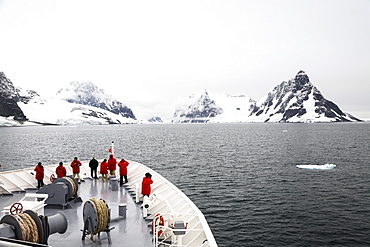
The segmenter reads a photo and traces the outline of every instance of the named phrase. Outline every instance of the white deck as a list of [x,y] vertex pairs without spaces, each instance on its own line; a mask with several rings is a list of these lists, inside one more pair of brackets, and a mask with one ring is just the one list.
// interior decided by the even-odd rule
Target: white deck
[[[105,231],[101,233],[101,240],[94,242],[88,238],[82,241],[83,217],[83,206],[85,201],[93,197],[105,200],[111,210],[111,219],[118,217],[118,204],[127,204],[126,219],[122,219],[116,222],[111,222],[110,227],[115,227],[111,232],[112,247],[119,246],[154,246],[150,227],[153,217],[160,213],[165,219],[164,233],[162,237],[173,235],[167,239],[175,242],[172,246],[185,246],[218,246],[203,215],[190,199],[171,183],[156,172],[139,163],[130,161],[128,168],[128,177],[129,183],[123,187],[119,187],[117,191],[112,191],[109,187],[109,182],[89,178],[90,172],[87,162],[83,162],[81,173],[84,180],[79,187],[78,194],[84,202],[75,203],[71,202],[71,208],[61,209],[63,208],[48,207],[44,208],[45,215],[52,215],[61,210],[67,216],[68,222],[67,232],[63,234],[55,233],[49,237],[49,245],[56,247],[75,246],[109,246]],[[2,209],[19,201],[24,197],[26,192],[35,193],[37,182],[30,173],[33,169],[20,170],[0,173],[0,195],[0,205]],[[153,175],[152,194],[149,199],[148,217],[144,218],[141,206],[143,202],[135,203],[135,188],[140,184],[145,172],[149,172]],[[175,238],[172,233],[171,223],[179,219],[184,221],[187,225],[186,234]],[[54,173],[56,166],[47,166],[45,170],[45,183],[51,183],[49,177]],[[66,166],[68,175],[72,173],[70,167]],[[6,213],[0,212],[0,219]],[[14,195],[5,195],[10,193]]]

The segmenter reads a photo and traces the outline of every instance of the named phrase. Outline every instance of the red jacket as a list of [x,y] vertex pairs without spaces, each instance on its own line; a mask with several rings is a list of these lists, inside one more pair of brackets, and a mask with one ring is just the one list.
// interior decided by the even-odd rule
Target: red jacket
[[106,161],[102,161],[104,162],[101,162],[100,167],[100,174],[108,174],[108,163]]
[[153,182],[151,178],[144,177],[142,183],[142,194],[145,195],[150,195],[151,191],[151,185]]
[[118,165],[120,168],[120,176],[127,175],[127,167],[129,164],[129,162],[125,161],[127,160],[122,159],[121,160],[118,164]]
[[80,167],[82,164],[81,162],[77,160],[74,160],[71,162],[71,166],[73,170],[74,175],[75,174],[80,172]]
[[61,178],[66,176],[66,168],[63,166],[58,166],[56,169],[57,178]]
[[113,156],[112,154],[108,160],[108,164],[109,170],[116,170],[117,161],[116,160]]
[[42,180],[44,177],[44,169],[42,165],[37,165],[34,170],[36,172],[35,176],[36,180]]

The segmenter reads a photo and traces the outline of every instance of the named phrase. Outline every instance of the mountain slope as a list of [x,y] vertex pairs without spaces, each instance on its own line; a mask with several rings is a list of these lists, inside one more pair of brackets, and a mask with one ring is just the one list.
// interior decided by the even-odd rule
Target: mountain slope
[[242,122],[246,121],[248,116],[255,106],[255,101],[248,96],[243,95],[235,96],[226,93],[216,94],[205,91],[201,93],[192,95],[178,106],[174,114],[173,122]]
[[360,120],[350,115],[345,113],[334,103],[324,98],[320,91],[311,83],[307,74],[303,71],[299,71],[295,78],[290,80],[287,82],[284,81],[276,87],[264,97],[257,102],[255,108],[249,116],[249,121],[262,122],[336,122],[359,121]]
[[136,120],[129,118],[124,117],[102,109],[91,106],[73,103],[58,99],[52,99],[47,101],[43,104],[27,104],[19,103],[20,106],[29,119],[30,121],[42,124],[71,125],[94,125],[115,124],[119,124],[136,123]]
[[30,90],[24,91],[19,88],[14,86],[12,82],[7,78],[3,72],[0,72],[0,116],[12,119],[18,121],[26,121],[28,120],[26,116],[23,112],[21,108],[19,107],[18,102],[23,102],[25,105],[32,101],[42,103],[43,101],[38,94],[34,91]]
[[89,124],[93,125],[108,124],[119,124],[136,123],[136,119],[131,109],[119,102],[90,82],[70,82],[68,86],[59,90],[54,98],[50,99],[42,105],[38,104],[19,104],[25,113],[32,121],[40,123],[45,123],[63,125],[74,125]]
[[79,83],[75,82],[70,84],[71,86],[66,89],[61,89],[55,98],[47,101],[41,98],[39,94],[32,90],[23,90],[19,87],[15,87],[11,81],[7,78],[3,72],[0,72],[0,126],[13,126],[39,124],[71,125],[90,124],[117,124],[136,123],[136,120],[130,108],[115,100],[91,83]]
[[91,82],[72,82],[65,88],[60,89],[55,97],[66,101],[70,103],[74,103],[84,105],[91,106],[105,110],[121,116],[127,118],[131,118],[137,120],[131,109],[124,105],[120,102],[112,98],[112,96],[107,94],[103,89],[100,89]]
[[[216,94],[205,91],[192,95],[178,104],[170,122],[179,123],[196,122],[214,122],[218,123],[227,122],[338,122],[357,121],[361,120],[349,114],[345,113],[334,103],[326,99],[318,89],[312,84],[304,71],[300,71],[292,80],[282,82],[264,97],[257,102],[248,96],[243,95],[233,96],[226,93]],[[60,89],[54,98],[46,101],[39,96],[35,91],[22,89],[14,86],[4,73],[0,71],[0,126],[6,126],[19,125],[32,123],[65,125],[94,124],[116,124],[152,122],[157,123],[162,122],[161,118],[156,117],[147,121],[137,120],[131,109],[107,94],[104,90],[100,89],[90,82],[71,82],[67,87]]]
[[340,122],[361,121],[361,120],[349,114],[343,112],[334,102],[327,100],[317,88],[311,83],[307,74],[303,71],[299,71],[295,77],[287,82],[283,81],[264,97],[256,102],[252,98],[245,96],[233,96],[226,94],[214,94],[205,92],[203,94],[190,96],[189,100],[175,111],[173,122]]

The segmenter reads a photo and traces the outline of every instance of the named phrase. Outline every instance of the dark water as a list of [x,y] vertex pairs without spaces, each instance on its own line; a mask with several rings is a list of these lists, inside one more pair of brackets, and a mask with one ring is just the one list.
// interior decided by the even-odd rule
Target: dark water
[[[349,124],[333,124],[220,124],[188,125],[135,125],[113,126],[0,128],[0,162],[5,170],[33,166],[40,160],[45,164],[54,164],[62,161],[69,164],[75,155],[82,160],[90,159],[92,155],[101,158],[107,157],[111,141],[116,143],[116,156],[138,161],[156,170],[176,185],[189,196],[205,215],[217,241],[219,246],[370,246],[370,123]],[[334,170],[305,170],[295,168],[299,164],[324,164],[331,163],[338,165]]]

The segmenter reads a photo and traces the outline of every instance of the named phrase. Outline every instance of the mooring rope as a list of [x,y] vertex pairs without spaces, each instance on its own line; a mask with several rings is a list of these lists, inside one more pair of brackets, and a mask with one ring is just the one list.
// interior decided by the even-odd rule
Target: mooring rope
[[32,217],[26,213],[20,213],[22,214],[18,214],[14,215],[14,216],[18,222],[21,228],[22,233],[23,237],[23,240],[29,242],[37,243],[39,242],[39,238],[38,229],[36,224]]
[[92,203],[94,207],[96,213],[97,219],[97,225],[96,229],[92,232],[92,235],[94,235],[103,231],[107,228],[109,219],[109,213],[108,208],[105,202],[101,199],[91,198],[90,200]]
[[71,184],[72,188],[72,192],[71,197],[75,196],[77,192],[77,188],[75,183],[72,178],[68,177],[62,177],[65,179]]

